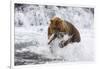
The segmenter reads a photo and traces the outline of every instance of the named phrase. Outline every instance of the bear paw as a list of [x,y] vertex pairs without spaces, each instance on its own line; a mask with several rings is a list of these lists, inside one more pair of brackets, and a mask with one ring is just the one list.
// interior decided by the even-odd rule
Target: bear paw
[[66,45],[64,45],[65,43],[65,41],[63,40],[59,43],[59,47],[62,48]]

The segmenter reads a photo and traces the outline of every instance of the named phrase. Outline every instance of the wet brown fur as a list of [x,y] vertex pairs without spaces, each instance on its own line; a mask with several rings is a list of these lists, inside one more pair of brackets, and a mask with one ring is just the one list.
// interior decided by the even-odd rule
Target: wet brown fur
[[76,27],[69,22],[67,21],[65,21],[58,17],[52,17],[50,21],[50,24],[48,28],[48,39],[50,39],[50,36],[55,33],[58,32],[64,32],[68,33],[69,36],[73,36],[67,41],[65,41],[65,45],[69,44],[67,43],[76,42],[80,42],[80,40],[81,40],[79,31],[76,29]]

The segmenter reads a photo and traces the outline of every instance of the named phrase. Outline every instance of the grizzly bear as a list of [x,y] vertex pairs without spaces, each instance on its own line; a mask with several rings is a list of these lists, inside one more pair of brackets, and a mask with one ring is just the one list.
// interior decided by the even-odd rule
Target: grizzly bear
[[[58,35],[63,35],[59,32],[62,32],[68,34],[70,37],[71,35],[71,38],[65,41],[61,41],[61,43],[59,43],[60,47],[63,48],[65,46],[67,46],[67,44],[75,42],[80,42],[80,40],[81,40],[79,31],[76,29],[76,27],[69,22],[61,19],[61,18],[55,16],[51,18],[49,27],[48,28],[48,37],[49,41],[48,44],[50,44],[54,39],[58,37]],[[52,37],[51,38],[51,36],[52,36]]]

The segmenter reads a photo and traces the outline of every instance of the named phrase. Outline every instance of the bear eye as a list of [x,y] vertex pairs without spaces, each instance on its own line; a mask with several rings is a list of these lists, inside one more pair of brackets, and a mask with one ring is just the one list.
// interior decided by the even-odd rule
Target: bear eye
[[54,26],[52,29],[56,29]]

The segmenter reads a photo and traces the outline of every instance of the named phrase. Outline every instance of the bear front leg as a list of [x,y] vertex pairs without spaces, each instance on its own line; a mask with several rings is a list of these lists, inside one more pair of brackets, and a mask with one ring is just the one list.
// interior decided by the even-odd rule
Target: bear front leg
[[60,48],[62,48],[66,46],[70,43],[71,43],[71,39],[66,40],[68,41],[62,40],[59,44]]

